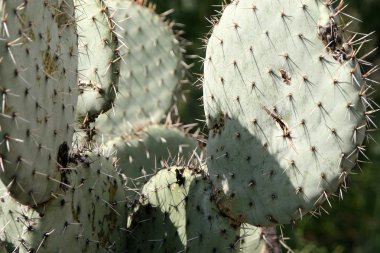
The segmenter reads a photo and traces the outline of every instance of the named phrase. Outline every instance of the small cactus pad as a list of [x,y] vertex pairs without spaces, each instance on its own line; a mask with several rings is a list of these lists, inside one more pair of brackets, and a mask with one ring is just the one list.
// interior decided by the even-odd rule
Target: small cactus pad
[[1,129],[0,152],[0,178],[14,197],[23,204],[34,205],[47,201],[58,190],[61,180],[61,169],[66,167],[68,150],[73,134],[73,124],[77,99],[77,39],[74,16],[74,5],[71,0],[63,1],[24,1],[20,0],[8,1],[0,0],[0,88],[2,93],[0,106],[1,110],[0,125]]
[[106,141],[113,138],[124,134],[132,129],[141,128],[149,124],[160,122],[172,107],[174,99],[183,75],[181,46],[171,27],[171,23],[165,22],[163,17],[156,14],[153,8],[146,6],[140,1],[126,1],[116,0],[109,3],[116,25],[115,32],[120,35],[120,44],[128,46],[120,49],[120,54],[124,61],[121,65],[118,93],[113,109],[102,115],[96,120],[95,128],[99,131],[98,138]]
[[89,121],[93,121],[100,113],[107,111],[111,107],[116,95],[116,87],[119,76],[120,57],[118,53],[118,45],[116,36],[113,32],[114,26],[107,7],[103,0],[93,1],[95,0],[75,0],[76,8],[75,12],[78,30],[79,54],[79,84],[78,82],[80,93],[78,100],[77,111],[78,120],[85,124]]
[[115,138],[106,143],[104,149],[109,151],[110,155],[117,157],[117,166],[128,178],[127,186],[134,189],[138,190],[142,188],[143,184],[161,168],[174,163],[178,164],[187,163],[193,159],[199,159],[198,154],[201,153],[197,144],[196,136],[192,136],[183,129],[173,126],[153,125],[140,132],[135,133],[131,136]]
[[369,87],[364,81],[353,49],[329,1],[312,0],[298,1],[237,0],[226,6],[220,19],[215,25],[208,41],[204,67],[204,100],[207,123],[210,129],[207,150],[208,154],[207,165],[215,188],[218,206],[224,214],[235,220],[261,226],[290,223],[306,213],[315,211],[326,200],[340,188],[345,188],[346,177],[355,165],[366,132],[366,118],[371,112],[365,112],[369,105],[366,96]]
[[[248,251],[243,252],[260,252],[259,245],[261,241],[259,230],[251,227],[240,228],[241,225],[231,224],[229,220],[218,211],[217,207],[213,201],[210,181],[201,172],[181,167],[171,167],[160,171],[145,184],[142,193],[142,206],[140,206],[145,213],[147,209],[151,213],[159,213],[162,219],[158,221],[153,220],[153,218],[142,220],[131,235],[127,245],[131,245],[133,238],[139,238],[140,241],[133,242],[138,246],[136,252],[166,252],[158,250],[160,246],[163,248],[173,247],[178,248],[179,241],[182,242],[185,252],[240,252],[241,246],[244,241],[244,238],[249,239],[249,243],[245,247]],[[162,231],[156,234],[151,233],[152,226],[152,222],[160,223],[159,227]],[[254,238],[257,238],[257,244],[253,245]],[[178,230],[173,232],[173,225]],[[166,226],[168,233],[164,233]]]
[[4,198],[0,209],[1,213],[1,227],[6,229],[0,231],[0,241],[12,245],[21,252],[125,252],[126,246],[124,237],[127,224],[127,215],[124,195],[123,184],[111,163],[104,158],[92,155],[88,156],[75,156],[67,171],[67,188],[57,195],[56,198],[33,209],[16,203],[10,196]]

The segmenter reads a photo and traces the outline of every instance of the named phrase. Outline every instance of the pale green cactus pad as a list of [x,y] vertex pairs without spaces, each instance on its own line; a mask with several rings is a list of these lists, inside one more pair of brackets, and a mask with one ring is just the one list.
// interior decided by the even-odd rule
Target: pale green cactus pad
[[1,128],[0,153],[0,175],[1,179],[11,193],[19,202],[30,205],[34,205],[47,201],[60,187],[62,168],[66,167],[66,161],[61,159],[68,150],[73,134],[73,125],[77,95],[77,38],[74,17],[74,6],[72,0],[62,1],[25,1],[20,0],[10,1],[0,0],[0,7],[1,18],[0,27],[0,88],[2,92],[0,107],[1,111],[0,124]]
[[291,223],[306,213],[316,211],[324,201],[329,199],[339,188],[345,188],[346,177],[355,165],[366,131],[367,85],[363,79],[355,53],[342,30],[338,16],[334,16],[333,7],[316,0],[295,1],[239,0],[226,6],[220,20],[215,25],[208,41],[204,67],[204,101],[207,123],[210,129],[207,149],[208,155],[207,162],[211,179],[215,185],[218,205],[224,214],[237,221],[263,226]]
[[149,178],[156,174],[158,170],[169,165],[187,163],[192,164],[192,160],[196,161],[201,158],[201,150],[198,146],[197,140],[197,136],[186,132],[188,129],[169,125],[153,125],[131,135],[116,138],[106,143],[103,148],[110,156],[115,157],[117,166],[127,177],[127,186],[132,189],[140,190],[144,184],[149,180]]
[[[229,220],[218,211],[217,207],[213,201],[210,181],[201,172],[182,167],[172,167],[160,171],[145,184],[142,193],[141,206],[134,216],[138,218],[133,226],[131,226],[132,232],[128,240],[128,245],[136,252],[179,252],[177,248],[181,248],[180,243],[182,243],[182,249],[186,252],[239,252],[243,249],[247,252],[260,252],[261,248],[262,239],[258,228],[254,229],[250,226],[242,227],[236,224],[232,224]],[[164,251],[171,248],[177,251]],[[257,244],[252,243],[256,240]]]
[[123,60],[120,72],[120,78],[117,97],[113,108],[106,113],[99,116],[95,123],[95,129],[99,131],[96,138],[105,142],[115,137],[123,135],[133,129],[140,129],[152,123],[158,123],[163,119],[173,106],[173,102],[176,98],[183,75],[181,46],[177,36],[172,32],[171,23],[165,22],[164,18],[155,13],[153,8],[147,6],[141,1],[125,1],[118,0],[110,2],[110,9],[116,24],[115,32],[120,35],[119,40],[121,45],[127,46],[120,49],[120,54]]
[[107,111],[111,106],[116,96],[119,73],[120,58],[118,48],[117,38],[113,31],[115,26],[112,22],[108,8],[103,0],[98,1],[90,0],[75,0],[76,7],[75,12],[77,23],[78,34],[79,66],[79,86],[80,94],[78,99],[77,112],[77,120],[86,125],[87,122],[92,121],[101,113]]
[[2,204],[0,210],[0,220],[2,229],[0,233],[0,242],[5,244],[10,252],[16,249],[20,252],[117,252],[124,252],[126,248],[125,240],[127,221],[127,207],[125,201],[123,185],[111,162],[104,158],[95,155],[87,156],[79,155],[75,157],[67,170],[67,188],[55,196],[56,198],[33,209],[16,203],[12,197],[8,196],[2,198]]

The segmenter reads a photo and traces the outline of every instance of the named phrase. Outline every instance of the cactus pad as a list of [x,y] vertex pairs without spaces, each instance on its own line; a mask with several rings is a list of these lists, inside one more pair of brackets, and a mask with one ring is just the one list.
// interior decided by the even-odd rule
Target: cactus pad
[[208,41],[204,71],[204,100],[207,123],[210,129],[208,144],[208,167],[211,178],[216,188],[218,205],[224,214],[237,221],[263,226],[291,223],[306,213],[316,210],[340,188],[345,188],[346,177],[355,165],[366,131],[367,86],[363,78],[353,49],[332,6],[321,1],[267,1],[239,0],[226,6],[220,20],[216,24]]
[[121,65],[118,93],[113,109],[102,115],[96,120],[95,127],[99,132],[97,139],[107,141],[128,132],[132,129],[140,129],[148,124],[160,122],[172,107],[173,101],[183,75],[181,47],[179,41],[172,31],[171,23],[165,22],[163,18],[155,13],[153,8],[146,6],[140,1],[125,1],[117,0],[110,2],[110,8],[113,13],[113,17],[116,23],[116,31],[120,36],[119,40],[121,44],[128,46],[120,49],[120,54],[124,61]]
[[1,110],[0,125],[1,129],[0,152],[0,177],[10,192],[19,202],[30,205],[36,205],[53,197],[52,193],[56,192],[61,185],[62,168],[66,168],[68,147],[70,145],[73,133],[73,125],[77,95],[77,38],[74,18],[74,6],[72,1],[2,1],[0,3],[1,22],[0,27],[0,68]]
[[92,155],[88,156],[75,156],[67,171],[68,188],[56,196],[56,198],[33,209],[16,203],[10,196],[4,198],[1,208],[1,227],[6,228],[0,232],[0,242],[5,242],[22,252],[68,252],[69,248],[71,252],[122,252],[126,250],[125,237],[125,229],[127,225],[127,216],[123,186],[115,169],[109,161],[104,158]]
[[131,136],[121,137],[113,139],[106,143],[104,149],[109,151],[111,155],[117,158],[117,166],[128,178],[127,186],[133,189],[139,190],[148,181],[150,177],[156,174],[157,170],[173,163],[178,164],[187,163],[193,160],[199,159],[198,154],[201,153],[198,147],[196,137],[185,132],[186,129],[178,128],[174,126],[167,126],[153,125]]

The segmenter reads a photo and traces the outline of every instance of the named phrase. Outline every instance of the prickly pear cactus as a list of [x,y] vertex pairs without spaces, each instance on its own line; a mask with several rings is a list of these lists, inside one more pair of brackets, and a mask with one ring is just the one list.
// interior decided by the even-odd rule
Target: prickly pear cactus
[[102,0],[98,1],[88,0],[75,0],[76,8],[75,12],[78,30],[79,64],[79,82],[78,84],[80,92],[77,109],[77,119],[85,126],[96,118],[99,114],[107,111],[111,106],[116,96],[119,73],[120,58],[117,40],[114,30],[115,24],[113,24],[106,2]]
[[208,41],[204,70],[204,102],[207,121],[210,130],[207,148],[208,155],[207,164],[215,189],[218,206],[226,216],[237,221],[263,226],[290,223],[308,213],[316,210],[337,191],[345,188],[346,178],[356,163],[366,131],[366,117],[372,112],[366,112],[368,105],[366,95],[367,86],[364,80],[351,43],[347,38],[339,18],[329,1],[290,1],[286,0],[270,1],[237,0],[226,6],[220,19],[215,25]]
[[163,17],[156,14],[152,6],[147,6],[144,1],[125,1],[118,0],[110,2],[110,10],[115,21],[115,32],[120,35],[120,45],[128,45],[119,49],[123,61],[120,71],[120,79],[117,97],[113,109],[99,117],[94,124],[97,131],[97,141],[102,143],[131,131],[133,129],[140,129],[152,123],[158,123],[163,119],[172,107],[183,75],[181,44],[178,39],[173,33],[171,23],[165,21]]
[[34,208],[27,207],[19,204],[10,196],[3,197],[0,209],[0,222],[4,225],[4,229],[0,231],[0,240],[10,252],[50,252],[75,252],[122,252],[126,250],[125,237],[125,228],[128,224],[127,217],[127,206],[125,200],[125,193],[121,179],[110,161],[102,157],[91,154],[87,155],[78,154],[71,156],[69,166],[66,170],[67,182],[65,190],[57,194],[53,200]]
[[221,215],[213,200],[210,182],[202,172],[184,167],[171,167],[160,171],[145,184],[142,193],[142,206],[134,215],[135,224],[130,228],[135,231],[128,240],[128,245],[131,246],[132,252],[174,252],[172,251],[164,251],[169,249],[177,251],[182,250],[190,252],[260,252],[263,244],[259,229],[251,226],[240,227],[240,225],[234,224],[226,217]]
[[[373,109],[367,94],[369,87],[364,80],[351,40],[346,37],[343,24],[329,1],[313,0],[296,1],[236,0],[226,6],[220,20],[215,24],[208,43],[205,61],[204,100],[207,123],[210,129],[207,151],[207,168],[203,163],[195,138],[171,125],[157,126],[173,107],[183,74],[182,51],[178,37],[173,35],[172,24],[153,12],[154,8],[143,0],[97,0],[8,1],[0,0],[0,86],[2,93],[0,108],[0,191],[0,250],[12,252],[149,252],[281,252],[274,225],[292,222],[306,213],[315,211],[339,189],[345,189],[346,178],[357,161]],[[82,124],[78,140],[72,142],[74,116]],[[82,145],[81,135],[87,135],[88,145]],[[81,92],[76,113],[77,89]]]
[[62,169],[67,166],[67,161],[61,158],[67,154],[73,133],[73,123],[77,98],[77,39],[74,16],[74,1],[23,1],[19,0],[11,1],[0,0],[0,7],[1,18],[0,27],[0,88],[2,93],[0,106],[1,112],[0,124],[1,128],[0,153],[0,178],[11,194],[19,202],[29,205],[36,205],[50,199],[62,186]]

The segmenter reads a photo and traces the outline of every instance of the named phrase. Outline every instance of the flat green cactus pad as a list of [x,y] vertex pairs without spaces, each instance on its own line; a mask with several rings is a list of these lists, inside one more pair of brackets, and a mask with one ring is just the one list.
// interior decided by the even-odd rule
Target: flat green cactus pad
[[315,0],[293,1],[239,0],[226,6],[220,20],[216,23],[208,42],[204,70],[204,100],[207,123],[210,129],[207,151],[210,176],[217,190],[219,208],[232,219],[262,226],[290,223],[308,212],[312,212],[340,188],[344,188],[347,175],[355,165],[366,131],[367,86],[363,79],[355,53],[342,30],[341,25],[331,6]]
[[11,193],[19,202],[30,205],[36,205],[50,199],[60,186],[62,169],[66,167],[67,161],[66,157],[73,133],[73,124],[77,99],[77,38],[74,17],[74,6],[72,0],[62,1],[28,1],[16,0],[14,1],[0,1],[1,20],[0,25],[0,88],[2,93],[0,107],[1,112],[0,123],[1,130],[0,145],[0,178]]
[[106,142],[111,139],[125,134],[133,129],[140,129],[152,123],[158,123],[164,118],[173,106],[173,102],[178,91],[180,82],[183,77],[182,56],[180,43],[173,33],[170,23],[164,21],[164,18],[155,13],[153,8],[146,6],[140,1],[119,1],[110,1],[110,8],[116,23],[116,33],[120,35],[120,44],[128,46],[120,49],[120,54],[123,60],[121,66],[118,92],[113,109],[102,115],[95,122],[95,128],[98,132],[96,140]]
[[123,185],[111,162],[101,157],[92,155],[73,157],[69,167],[66,171],[67,187],[52,200],[33,209],[19,204],[10,196],[3,197],[0,209],[0,228],[0,243],[7,245],[11,252],[16,249],[20,252],[120,252],[126,251],[125,237],[127,222],[127,207],[125,201]]

